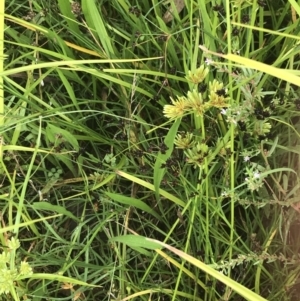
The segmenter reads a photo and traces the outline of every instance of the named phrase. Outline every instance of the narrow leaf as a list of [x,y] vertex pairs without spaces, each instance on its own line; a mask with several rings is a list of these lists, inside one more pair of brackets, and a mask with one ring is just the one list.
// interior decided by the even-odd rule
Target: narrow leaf
[[123,236],[117,236],[110,239],[110,241],[114,242],[118,242],[123,243],[133,248],[145,248],[154,250],[155,249],[160,249],[163,247],[157,242],[151,241],[145,237],[137,235],[125,235]]
[[37,210],[46,210],[56,212],[63,215],[67,216],[79,222],[80,220],[76,217],[69,211],[64,208],[64,207],[57,205],[53,205],[47,202],[34,202],[32,205],[33,208]]
[[76,139],[70,132],[53,125],[50,123],[48,123],[46,130],[47,138],[48,138],[50,142],[55,143],[57,140],[58,135],[61,135],[64,140],[64,141],[68,142],[72,145],[75,150],[78,150],[79,148],[78,142]]
[[165,172],[165,168],[161,168],[161,165],[167,161],[170,157],[173,151],[174,147],[174,140],[177,133],[177,131],[181,121],[181,119],[177,119],[174,123],[170,129],[164,141],[165,145],[167,146],[168,150],[163,155],[160,151],[159,153],[156,160],[154,168],[154,177],[153,175],[154,180],[154,184],[155,192],[157,200],[159,199],[159,189],[163,176]]
[[183,259],[187,261],[202,270],[216,279],[222,282],[231,288],[246,299],[246,300],[253,301],[267,301],[266,299],[258,295],[247,288],[216,270],[211,267],[190,255],[184,252],[169,245],[154,239],[147,239],[153,243],[157,243],[166,248]]
[[116,194],[108,192],[105,192],[107,196],[108,196],[112,199],[120,203],[135,207],[144,211],[154,216],[159,220],[161,220],[161,217],[150,207],[142,201],[141,200],[130,197],[124,196],[125,195]]
[[[134,176],[126,173],[122,171],[118,170],[115,172],[120,176],[127,179],[144,187],[152,191],[155,191],[154,185],[141,179]],[[184,207],[185,205],[185,203],[180,199],[166,191],[162,189],[159,189],[159,195],[160,195],[173,202],[179,206]]]

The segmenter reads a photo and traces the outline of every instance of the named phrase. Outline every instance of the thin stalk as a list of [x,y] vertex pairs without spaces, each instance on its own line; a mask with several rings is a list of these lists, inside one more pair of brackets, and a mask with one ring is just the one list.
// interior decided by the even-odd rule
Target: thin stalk
[[[230,148],[231,152],[230,163],[230,185],[231,191],[234,191],[235,185],[235,178],[234,173],[235,169],[234,162],[234,126],[235,125],[231,124],[230,131]],[[229,255],[229,259],[228,257],[229,263],[232,259],[233,254],[234,234],[234,199],[232,196],[230,204],[230,238]],[[226,2],[226,12],[227,34],[227,38],[228,52],[230,55],[232,51],[231,44],[232,39],[231,32],[232,32],[231,27],[230,5],[230,1],[228,0]],[[228,78],[229,84],[228,82],[230,101],[231,99],[231,106],[233,103],[233,81],[230,75]],[[228,64],[228,69],[229,75],[233,74],[232,73],[232,64]],[[227,275],[230,277],[230,268]]]

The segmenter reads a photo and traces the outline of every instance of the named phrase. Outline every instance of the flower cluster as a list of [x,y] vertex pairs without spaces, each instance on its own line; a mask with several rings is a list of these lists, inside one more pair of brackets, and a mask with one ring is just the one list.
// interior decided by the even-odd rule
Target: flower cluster
[[27,276],[32,274],[32,269],[29,264],[25,261],[22,261],[20,265],[19,269],[15,268],[10,268],[11,259],[12,261],[15,258],[11,258],[12,254],[15,254],[15,250],[19,248],[20,245],[19,240],[12,237],[11,240],[8,240],[8,247],[11,252],[7,252],[3,251],[0,255],[0,295],[5,294],[3,293],[8,294],[14,286],[14,284],[18,279],[19,276]]
[[201,143],[194,137],[192,133],[182,133],[177,135],[174,142],[174,143],[178,149],[180,149],[184,150],[184,153],[186,157],[186,162],[189,164],[193,164],[195,168],[197,167],[201,167],[203,164],[206,157],[208,157],[211,152],[209,148],[205,143]]
[[249,190],[252,191],[258,190],[263,186],[264,182],[264,177],[262,173],[261,173],[256,169],[255,169],[253,165],[252,168],[246,168],[246,173],[247,177],[245,179],[246,182]]
[[[206,111],[212,107],[220,108],[229,107],[228,100],[227,89],[225,89],[223,83],[214,80],[209,83],[209,92],[208,99],[205,101],[203,98],[203,94],[198,92],[196,89],[187,93],[187,97],[181,96],[180,98],[179,95],[175,101],[172,97],[171,99],[172,105],[165,105],[163,112],[165,116],[170,119],[175,119],[180,118],[189,113],[193,113],[197,116],[203,116]],[[197,85],[203,82],[208,73],[208,68],[202,65],[194,72],[189,71],[189,75],[185,78],[196,85]]]
[[[261,151],[257,148],[253,147],[252,141],[255,144],[263,139],[267,138],[271,130],[270,115],[270,108],[264,108],[260,100],[264,97],[267,93],[256,87],[261,78],[262,74],[255,74],[252,70],[244,68],[241,73],[236,75],[235,80],[243,96],[239,102],[233,102],[229,103],[230,98],[226,86],[221,82],[215,79],[211,80],[207,84],[203,82],[208,74],[208,67],[202,65],[197,70],[188,72],[186,79],[195,85],[195,89],[188,92],[186,96],[179,96],[175,99],[171,98],[172,104],[164,105],[164,116],[170,119],[174,120],[192,113],[194,117],[203,117],[196,120],[201,122],[197,124],[203,137],[196,136],[192,133],[188,132],[177,134],[174,143],[177,149],[182,149],[186,157],[186,162],[196,167],[202,167],[205,163],[210,164],[214,152],[212,148],[221,144],[223,146],[219,148],[218,155],[226,160],[231,152],[231,141],[224,142],[222,137],[214,136],[215,130],[213,126],[215,123],[213,119],[217,115],[216,123],[218,123],[223,134],[226,130],[225,121],[230,125],[235,125],[232,128],[234,136],[239,136],[242,140],[243,145],[242,150],[235,149],[234,152],[239,152],[246,166],[246,174],[245,183],[250,191],[255,191],[263,186],[265,177],[263,169],[258,166],[253,164],[253,158],[257,156]],[[210,141],[209,147],[204,141]],[[250,143],[251,149],[247,148]]]
[[234,105],[226,109],[221,109],[220,113],[225,117],[227,122],[236,125],[238,124],[245,129],[243,131],[248,132],[251,136],[256,137],[266,136],[271,130],[271,125],[268,119],[268,112],[264,111],[262,112],[267,116],[259,115],[258,116],[259,110],[254,110],[253,105],[249,105],[249,101],[245,100],[241,105]]
[[191,133],[183,133],[181,134],[177,134],[176,138],[175,139],[174,143],[178,149],[182,149],[184,150],[192,148],[194,146],[195,142],[193,139],[193,134]]
[[195,72],[190,71],[188,72],[188,76],[186,76],[186,79],[190,82],[195,83],[193,84],[198,84],[202,82],[205,78],[207,75],[209,71],[209,69],[203,65],[201,66],[195,70]]
[[209,154],[209,148],[206,144],[198,142],[192,148],[188,149],[184,152],[186,156],[187,157],[186,162],[190,164],[193,164],[196,169],[196,167],[200,167],[203,165],[204,161],[204,160]]
[[210,94],[209,95],[210,106],[218,108],[222,108],[227,107],[229,106],[228,101],[227,89],[224,88],[223,83],[219,82],[218,81],[214,79],[213,82],[210,82],[209,85]]
[[165,105],[163,110],[163,114],[168,118],[171,119],[183,117],[188,107],[188,102],[186,98],[184,97],[177,97],[177,100],[175,100],[171,98],[172,104],[173,105]]

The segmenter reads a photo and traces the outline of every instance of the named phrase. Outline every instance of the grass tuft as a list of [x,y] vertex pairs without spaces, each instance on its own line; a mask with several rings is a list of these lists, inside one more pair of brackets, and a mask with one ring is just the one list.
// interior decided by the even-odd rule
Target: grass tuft
[[300,105],[298,61],[299,43],[299,5],[294,1],[257,0],[253,1],[138,1],[131,3],[123,0],[99,1],[29,1],[2,1],[0,8],[1,37],[0,96],[0,197],[1,210],[0,231],[0,300],[136,300],[287,300],[298,300],[299,280],[299,147],[299,113]]

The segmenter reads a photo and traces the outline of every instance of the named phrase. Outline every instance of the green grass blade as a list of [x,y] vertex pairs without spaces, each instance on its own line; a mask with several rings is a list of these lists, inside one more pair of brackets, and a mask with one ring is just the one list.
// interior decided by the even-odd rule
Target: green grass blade
[[114,51],[114,49],[111,42],[110,35],[107,31],[105,26],[104,21],[99,10],[99,7],[97,7],[94,0],[89,0],[91,1],[83,1],[82,4],[82,9],[85,16],[88,24],[91,29],[95,29],[98,36],[98,38],[102,47],[104,48],[107,58],[112,58],[115,56]]
[[[222,282],[231,288],[245,298],[250,301],[268,301],[264,298],[263,298],[237,282],[217,271],[206,264],[205,264],[199,260],[188,254],[169,245],[154,239],[147,239],[150,241],[154,243],[158,243],[183,259],[189,262],[216,279]],[[140,242],[142,242],[144,246],[148,246],[142,241]]]
[[169,148],[168,149],[163,155],[160,151],[156,159],[154,170],[153,179],[156,196],[157,199],[159,199],[159,189],[163,176],[165,172],[165,168],[161,168],[161,165],[167,161],[167,160],[171,155],[173,151],[174,147],[174,140],[176,136],[178,128],[180,124],[181,120],[177,119],[171,127],[164,141],[165,145]]
[[105,192],[106,195],[117,202],[128,205],[128,206],[132,206],[142,210],[152,215],[158,219],[159,220],[161,220],[161,217],[150,207],[142,201],[132,197],[127,197],[123,195],[107,192]]

